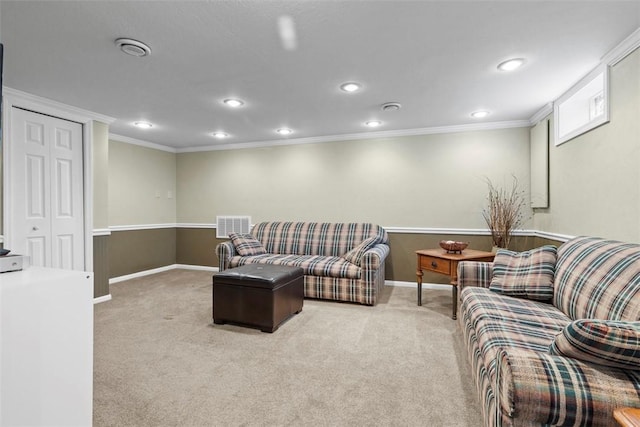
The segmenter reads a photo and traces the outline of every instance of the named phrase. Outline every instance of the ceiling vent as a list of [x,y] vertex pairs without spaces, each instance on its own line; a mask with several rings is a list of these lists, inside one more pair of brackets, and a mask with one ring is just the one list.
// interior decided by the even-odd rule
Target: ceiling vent
[[382,111],[396,111],[400,109],[402,104],[394,102],[388,102],[390,103],[386,103],[381,106]]
[[228,238],[229,233],[249,233],[250,229],[251,217],[249,216],[216,216],[216,238]]
[[129,55],[137,57],[144,57],[150,55],[151,51],[150,47],[144,43],[136,40],[125,38],[119,38],[115,40],[115,44],[119,47],[121,51]]

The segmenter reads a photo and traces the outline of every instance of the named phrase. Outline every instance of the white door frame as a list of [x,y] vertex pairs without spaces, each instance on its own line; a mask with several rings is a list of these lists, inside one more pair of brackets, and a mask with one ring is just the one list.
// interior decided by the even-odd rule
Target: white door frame
[[84,168],[83,186],[84,208],[84,223],[85,271],[93,271],[93,120],[109,124],[116,119],[102,115],[13,89],[4,86],[3,91],[2,167],[3,181],[3,240],[6,247],[10,248],[13,236],[13,220],[11,210],[7,208],[11,202],[14,189],[11,180],[11,166],[9,162],[12,142],[12,107],[17,107],[83,124],[83,162]]

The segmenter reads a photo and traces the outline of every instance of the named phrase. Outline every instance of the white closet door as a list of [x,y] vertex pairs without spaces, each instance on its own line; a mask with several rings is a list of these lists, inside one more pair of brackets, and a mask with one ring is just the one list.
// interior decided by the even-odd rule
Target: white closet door
[[81,124],[12,107],[11,171],[13,186],[11,193],[12,202],[10,208],[12,212],[11,248],[13,252],[30,255],[32,265],[46,267],[80,270],[84,269],[83,161],[82,130]]

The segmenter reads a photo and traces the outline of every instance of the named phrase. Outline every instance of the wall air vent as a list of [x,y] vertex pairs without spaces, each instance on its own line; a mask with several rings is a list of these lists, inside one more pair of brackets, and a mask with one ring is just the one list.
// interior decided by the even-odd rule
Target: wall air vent
[[250,229],[251,221],[251,216],[216,216],[216,238],[228,238],[229,233],[235,232],[236,233],[249,233]]

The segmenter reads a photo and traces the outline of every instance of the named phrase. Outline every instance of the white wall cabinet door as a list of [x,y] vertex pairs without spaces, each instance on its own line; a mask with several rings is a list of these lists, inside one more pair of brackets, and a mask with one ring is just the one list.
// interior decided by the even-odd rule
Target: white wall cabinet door
[[84,259],[83,165],[82,125],[77,123],[13,107],[12,111],[11,156],[11,173],[14,186],[11,193],[12,222],[10,248],[15,253],[25,254],[31,256],[31,265],[66,269],[83,270],[85,266]]
[[93,273],[35,267],[30,267],[25,270],[0,274],[0,426],[92,426],[93,381]]

